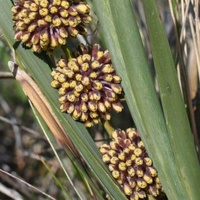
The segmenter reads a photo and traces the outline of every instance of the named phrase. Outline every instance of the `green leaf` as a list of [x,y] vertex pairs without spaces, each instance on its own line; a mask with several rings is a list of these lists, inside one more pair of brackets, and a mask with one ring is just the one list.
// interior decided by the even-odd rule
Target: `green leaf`
[[182,192],[185,199],[199,199],[200,194],[200,190],[198,189],[200,182],[200,169],[196,151],[194,143],[194,138],[192,137],[191,130],[185,108],[184,102],[181,93],[176,72],[175,67],[170,49],[161,19],[160,19],[158,10],[155,1],[144,0],[144,9],[146,17],[147,25],[149,33],[150,41],[156,72],[158,82],[159,86],[162,105],[172,147],[173,151],[176,156],[176,160],[175,160],[177,168],[182,169],[178,172],[180,177],[184,188]]
[[[125,93],[126,100],[130,111],[147,149],[154,162],[154,164],[158,170],[161,181],[165,191],[169,199],[187,199],[185,196],[185,189],[182,177],[179,176],[180,166],[176,165],[177,158],[173,151],[166,123],[154,86],[146,57],[140,36],[131,2],[128,0],[120,1],[122,0],[106,0],[104,1],[92,0],[100,23],[100,30],[102,30],[102,36],[104,39],[118,73],[122,78],[122,82]],[[151,3],[156,1],[147,1]]]

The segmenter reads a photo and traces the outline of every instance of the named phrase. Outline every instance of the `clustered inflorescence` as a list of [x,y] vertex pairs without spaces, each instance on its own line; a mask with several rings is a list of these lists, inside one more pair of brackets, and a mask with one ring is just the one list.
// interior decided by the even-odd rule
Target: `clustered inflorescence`
[[91,20],[91,16],[89,15],[90,9],[87,3],[83,0],[22,0],[18,0],[12,8],[14,25],[15,35],[15,39],[18,41],[22,41],[27,47],[31,47],[34,52],[40,52],[43,50],[49,52],[62,45],[65,45],[69,36],[75,37],[79,34],[83,34],[87,33],[87,29],[85,27]]
[[[112,108],[117,112],[121,112],[123,108],[121,101],[122,94],[121,79],[116,73],[110,58],[109,51],[100,51],[100,45],[96,44],[89,46],[81,44],[78,49],[73,58],[63,58],[57,61],[56,67],[51,74],[53,78],[51,85],[54,88],[58,89],[60,106],[61,111],[70,114],[74,120],[78,120],[84,123],[87,128],[104,120],[110,120]],[[39,53],[43,51],[50,53],[55,49],[66,44],[68,38],[87,33],[86,24],[91,23],[90,9],[89,5],[83,0],[17,0],[12,8],[15,34],[15,39],[22,42],[28,47],[32,48],[33,51]],[[124,192],[130,200],[146,199],[148,194],[157,197],[163,190],[156,170],[153,166],[152,161],[149,157],[138,133],[135,129],[130,128],[125,131],[118,129],[113,132],[111,144],[105,144],[101,145],[100,150],[103,160],[107,165],[113,176],[121,186]]]
[[109,170],[111,171],[112,175],[118,182],[122,187],[124,192],[130,200],[134,200],[143,199],[147,198],[147,194],[156,197],[161,193],[162,189],[161,183],[160,183],[156,169],[153,167],[152,160],[149,158],[142,141],[136,130],[132,128],[130,128],[125,131],[120,129],[115,130],[112,134],[112,140],[109,144],[105,144],[101,145],[100,150],[102,154],[102,158],[104,162],[108,165]]
[[116,74],[109,55],[108,51],[100,51],[100,46],[97,44],[90,46],[80,45],[78,54],[73,58],[69,60],[64,59],[60,59],[57,63],[57,67],[51,74],[54,80],[51,82],[52,87],[57,88],[60,95],[59,101],[62,104],[60,108],[62,112],[66,112],[70,114],[76,120],[83,121],[87,127],[91,126],[98,123],[103,119],[106,120],[110,120],[111,117],[110,112],[112,108],[117,112],[121,112],[123,107],[120,102],[120,96],[122,93],[122,88],[120,84],[121,78]]

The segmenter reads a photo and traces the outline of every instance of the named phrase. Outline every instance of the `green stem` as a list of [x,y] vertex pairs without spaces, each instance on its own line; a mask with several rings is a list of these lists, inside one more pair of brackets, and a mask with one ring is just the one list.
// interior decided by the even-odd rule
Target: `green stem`
[[109,135],[110,137],[114,131],[114,129],[109,122],[110,121],[106,121],[103,123],[104,127]]

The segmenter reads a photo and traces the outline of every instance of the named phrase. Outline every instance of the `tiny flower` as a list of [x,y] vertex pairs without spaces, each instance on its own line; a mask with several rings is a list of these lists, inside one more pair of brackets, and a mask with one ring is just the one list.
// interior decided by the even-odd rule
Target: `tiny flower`
[[151,195],[155,197],[159,196],[163,190],[160,182],[158,177],[157,170],[153,166],[152,160],[149,157],[138,133],[134,128],[130,128],[125,131],[119,129],[115,130],[112,134],[112,141],[108,144],[102,144],[100,148],[100,153],[101,151],[103,161],[108,165],[108,169],[111,171],[112,175],[117,181],[121,186],[124,192],[128,199],[133,200],[146,199],[147,195]]
[[111,116],[110,114],[111,108],[117,112],[121,112],[123,107],[120,102],[120,97],[122,94],[122,88],[120,84],[121,80],[119,76],[115,74],[115,70],[112,64],[108,51],[100,51],[100,46],[96,44],[90,47],[82,45],[79,46],[79,50],[76,54],[75,58],[68,60],[64,59],[60,59],[57,63],[57,67],[51,74],[54,80],[52,81],[51,86],[58,89],[58,92],[60,95],[59,101],[61,104],[60,108],[62,112],[68,113],[72,116],[74,120],[78,120],[82,122],[89,127],[100,122],[102,120],[110,120]]
[[35,52],[40,52],[43,50],[49,52],[62,45],[65,45],[69,36],[75,37],[79,34],[84,34],[88,31],[85,27],[86,24],[90,23],[91,19],[89,14],[90,8],[87,3],[83,0],[21,0],[17,0],[12,8],[15,34],[15,40],[23,42],[26,46],[31,48]]

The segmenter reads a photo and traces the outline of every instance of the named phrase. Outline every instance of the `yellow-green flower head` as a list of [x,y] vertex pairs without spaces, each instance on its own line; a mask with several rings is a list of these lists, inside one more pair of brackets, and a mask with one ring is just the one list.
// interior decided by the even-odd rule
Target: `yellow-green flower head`
[[90,8],[87,3],[83,0],[33,0],[18,0],[12,8],[14,25],[15,35],[15,39],[18,41],[22,41],[27,47],[31,47],[34,52],[40,52],[43,50],[49,52],[62,45],[65,45],[69,36],[75,37],[79,34],[83,34],[87,33],[87,29],[84,27],[92,20],[89,14]]
[[123,107],[120,102],[120,98],[122,95],[122,88],[120,84],[121,78],[116,74],[109,55],[108,51],[100,51],[100,46],[96,44],[92,46],[88,46],[80,45],[78,49],[79,50],[75,57],[69,60],[64,59],[60,59],[57,63],[57,67],[51,74],[54,80],[52,81],[51,86],[58,89],[60,96],[59,100],[61,104],[60,111],[71,114],[74,120],[78,120],[82,122],[89,127],[100,122],[102,119],[106,120],[110,120],[111,116],[110,114],[111,108],[118,112],[121,112]]
[[123,189],[124,193],[127,195],[128,199],[133,200],[146,199],[147,195],[151,195],[157,197],[163,190],[160,182],[158,177],[157,170],[153,166],[152,161],[149,157],[138,133],[134,128],[130,128],[125,131],[120,129],[115,130],[112,134],[112,140],[109,144],[105,144],[101,145],[100,150],[102,157],[103,161],[108,165],[108,167],[112,174],[112,176],[116,179]]

